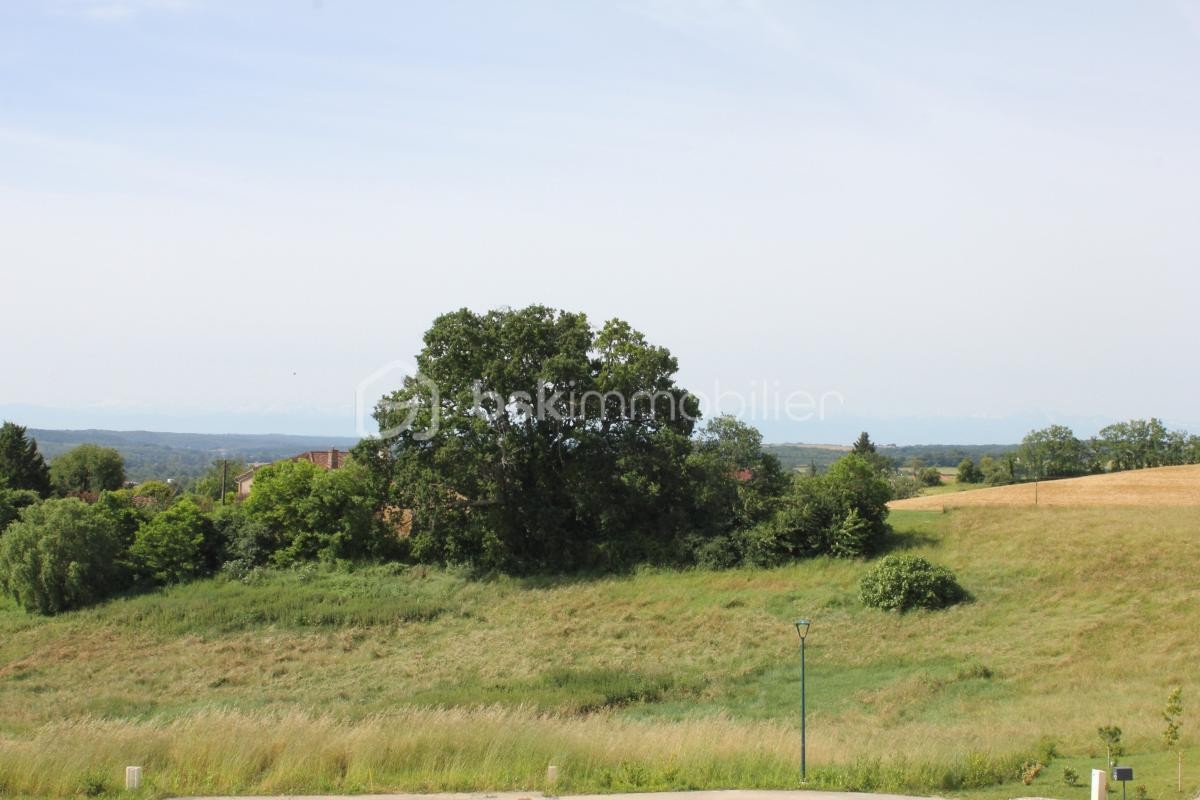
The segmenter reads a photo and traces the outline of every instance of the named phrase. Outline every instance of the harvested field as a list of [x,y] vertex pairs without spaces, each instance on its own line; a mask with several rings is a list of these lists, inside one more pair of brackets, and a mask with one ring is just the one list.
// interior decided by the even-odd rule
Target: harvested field
[[1002,506],[1031,506],[1035,505],[1087,507],[1118,506],[1200,506],[1200,465],[1187,465],[1137,470],[1043,482],[989,488],[950,494],[941,494],[894,501],[888,507],[897,510],[940,510],[944,508]]

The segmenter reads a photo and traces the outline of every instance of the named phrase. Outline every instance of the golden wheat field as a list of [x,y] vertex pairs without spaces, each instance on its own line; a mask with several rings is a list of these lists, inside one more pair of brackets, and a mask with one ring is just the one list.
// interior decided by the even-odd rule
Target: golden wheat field
[[999,506],[1031,506],[1035,505],[1086,507],[1123,506],[1200,506],[1200,465],[1186,465],[1138,470],[1050,481],[995,487],[956,493],[941,494],[894,501],[888,507],[897,510],[940,510],[944,508]]

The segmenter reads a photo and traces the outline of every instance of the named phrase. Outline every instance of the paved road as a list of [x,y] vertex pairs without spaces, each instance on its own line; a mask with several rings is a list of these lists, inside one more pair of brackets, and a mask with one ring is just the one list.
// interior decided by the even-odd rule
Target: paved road
[[[719,790],[713,791],[627,793],[620,794],[564,795],[555,800],[926,800],[903,795],[799,790]],[[179,798],[175,800],[541,800],[547,796],[539,792],[499,792],[493,793],[399,794],[356,795],[282,796]]]

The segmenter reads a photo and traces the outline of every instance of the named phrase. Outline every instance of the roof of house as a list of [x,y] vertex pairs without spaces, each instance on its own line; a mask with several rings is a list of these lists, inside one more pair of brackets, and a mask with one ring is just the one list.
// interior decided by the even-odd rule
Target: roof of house
[[330,450],[308,451],[292,457],[291,461],[307,461],[325,469],[340,469],[348,461],[350,454],[346,451],[331,448]]

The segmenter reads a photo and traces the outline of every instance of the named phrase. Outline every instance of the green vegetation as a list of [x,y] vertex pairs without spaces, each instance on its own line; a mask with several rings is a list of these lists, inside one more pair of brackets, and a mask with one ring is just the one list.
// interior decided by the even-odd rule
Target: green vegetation
[[1183,431],[1168,431],[1160,420],[1152,418],[1148,420],[1137,419],[1106,426],[1097,436],[1085,441],[1077,438],[1069,427],[1054,425],[1030,432],[1015,453],[981,465],[984,478],[989,484],[998,485],[1016,482],[1072,477],[1088,474],[1175,465],[1200,463],[1200,438]]
[[36,440],[28,437],[25,428],[10,422],[4,422],[0,427],[0,477],[7,489],[31,491],[43,497],[50,493],[50,472],[38,448]]
[[18,518],[22,509],[37,503],[40,499],[38,493],[27,489],[15,489],[9,488],[6,476],[0,475],[0,533],[4,530],[9,524]]
[[239,536],[230,541],[230,546],[246,561],[253,565],[271,563],[283,565],[313,560],[372,559],[394,555],[395,536],[387,533],[375,516],[377,506],[370,494],[367,475],[361,465],[351,464],[339,470],[327,471],[305,461],[284,461],[262,468],[255,476],[254,490],[243,506],[246,518],[256,524],[249,543]]
[[83,444],[53,459],[50,466],[50,478],[54,490],[61,496],[91,494],[121,489],[125,481],[124,462],[116,450],[92,444]]
[[961,484],[976,484],[980,483],[985,479],[982,470],[977,467],[973,460],[969,458],[964,458],[958,465],[956,476],[956,481]]
[[1125,752],[1122,742],[1123,733],[1120,727],[1112,725],[1098,727],[1097,733],[1105,748],[1107,764],[1111,767],[1117,765]]
[[891,555],[882,559],[865,574],[860,585],[860,598],[864,604],[871,607],[902,612],[917,609],[935,610],[950,606],[967,599],[967,594],[951,571],[943,566],[935,565],[923,557],[911,555]]
[[[374,508],[412,509],[410,556],[423,563],[468,565],[476,570],[518,573],[624,570],[641,564],[730,566],[744,563],[765,566],[826,553],[855,558],[876,551],[886,533],[886,501],[893,495],[879,474],[889,463],[870,449],[845,457],[824,474],[788,480],[753,428],[730,417],[718,417],[696,431],[697,399],[673,381],[678,363],[666,348],[654,345],[625,322],[614,319],[593,330],[585,315],[534,306],[478,314],[465,309],[436,318],[415,361],[420,375],[380,402],[376,414],[380,430],[395,433],[381,442],[363,442],[354,452],[376,494]],[[258,512],[259,478],[247,506]]]
[[1162,735],[1163,744],[1169,750],[1173,750],[1177,757],[1177,791],[1182,791],[1182,751],[1179,747],[1181,735],[1183,707],[1182,702],[1182,688],[1177,686],[1170,691],[1163,713],[1163,718],[1165,725]]
[[[996,791],[1006,783],[1043,784],[1060,751],[1095,760],[1097,729],[1108,757],[1173,748],[1181,764],[1181,694],[1172,694],[1166,711],[1146,709],[1169,686],[1197,688],[1189,657],[1195,509],[1043,509],[888,515],[888,500],[945,486],[942,471],[914,456],[905,471],[866,434],[827,466],[789,475],[754,428],[727,416],[696,426],[696,399],[675,383],[675,357],[619,319],[594,329],[584,315],[535,306],[477,314],[464,310],[436,318],[416,359],[421,373],[377,406],[379,427],[396,435],[358,444],[348,465],[331,471],[290,459],[259,470],[247,501],[223,506],[217,464],[188,492],[155,480],[125,491],[122,458],[116,450],[86,443],[51,460],[50,484],[63,498],[40,500],[38,446],[13,425],[0,437],[0,694],[0,793],[109,793],[119,764],[137,761],[151,769],[147,794],[536,787],[548,759],[565,768],[563,790],[791,785],[795,778],[797,698],[794,647],[787,624],[798,612],[812,617],[812,785],[835,788],[966,793]],[[1016,452],[959,461],[959,484],[1013,482],[1200,456],[1196,440],[1153,421],[1106,427],[1106,437],[1084,443],[1060,425],[1031,433]]]
[[28,611],[51,614],[79,607],[106,597],[123,583],[119,562],[124,547],[118,529],[97,507],[88,505],[77,499],[70,498],[47,501],[27,508],[18,521],[10,525],[0,538],[0,590],[11,596]]
[[191,500],[185,499],[158,514],[139,527],[128,554],[141,566],[150,579],[159,584],[169,584],[200,576],[211,570],[205,557],[206,543],[209,550],[216,549],[216,533],[212,524]]
[[[1200,689],[1191,661],[1193,564],[1200,558],[1196,509],[1041,509],[892,513],[896,547],[952,568],[976,600],[935,612],[888,613],[861,606],[856,591],[871,563],[822,556],[771,569],[647,570],[609,577],[477,577],[423,566],[386,565],[351,569],[312,565],[201,580],[52,617],[36,617],[0,603],[0,780],[11,794],[72,795],[89,779],[116,788],[125,763],[146,763],[148,794],[541,788],[547,762],[562,766],[561,791],[740,786],[795,786],[799,703],[794,615],[812,614],[808,667],[810,775],[816,786],[905,791],[1000,800],[1018,793],[1084,800],[1087,790],[1062,785],[1063,767],[1085,772],[1106,762],[1096,726],[1118,723],[1132,763],[1154,798],[1175,797],[1176,756],[1162,748],[1162,699],[1170,688]],[[1026,788],[1019,783],[1026,761],[1047,765]],[[1059,756],[1048,756],[1041,737],[1053,737]],[[1198,786],[1185,774],[1185,797]],[[1185,734],[1184,754],[1197,750]]]

